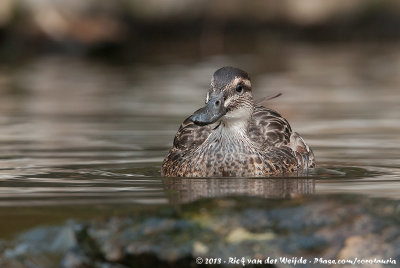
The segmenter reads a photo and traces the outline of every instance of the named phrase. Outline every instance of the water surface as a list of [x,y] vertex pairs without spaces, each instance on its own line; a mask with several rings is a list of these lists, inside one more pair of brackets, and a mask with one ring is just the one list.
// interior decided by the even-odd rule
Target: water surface
[[[230,195],[243,195],[270,198],[292,198],[306,194],[354,193],[375,197],[398,199],[400,188],[400,111],[400,52],[395,44],[385,46],[356,44],[348,46],[340,46],[295,44],[282,46],[279,50],[189,59],[160,60],[152,63],[135,63],[127,65],[110,65],[84,59],[50,56],[33,59],[17,67],[0,66],[0,239],[35,225],[56,223],[71,218],[100,218],[140,209],[149,210],[193,201],[200,198]],[[271,101],[269,107],[276,109],[288,119],[293,129],[301,134],[314,151],[319,167],[306,178],[178,179],[161,178],[160,173],[161,163],[169,148],[180,123],[203,104],[212,73],[223,65],[234,65],[247,70],[251,75],[256,99],[281,92],[283,96]]]

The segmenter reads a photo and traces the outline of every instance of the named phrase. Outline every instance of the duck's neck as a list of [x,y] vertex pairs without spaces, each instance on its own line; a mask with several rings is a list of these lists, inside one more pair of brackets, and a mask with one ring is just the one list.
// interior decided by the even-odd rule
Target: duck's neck
[[223,155],[230,154],[236,154],[241,153],[248,154],[253,152],[254,145],[250,138],[248,134],[248,124],[244,123],[236,122],[233,124],[221,121],[218,126],[212,132],[206,141],[199,147],[199,151],[201,155],[208,154],[214,155],[216,153],[222,153]]
[[232,148],[239,147],[243,148],[247,146],[251,147],[252,143],[248,134],[248,127],[249,123],[246,121],[242,121],[236,120],[238,121],[221,121],[211,134],[208,139],[206,143],[207,144],[212,146],[216,146],[220,148]]
[[248,135],[248,130],[249,122],[246,120],[230,120],[228,121],[222,121],[220,127],[219,126],[221,134],[222,135],[241,137],[247,137]]
[[229,137],[237,137],[241,138],[248,137],[248,129],[251,117],[254,110],[252,105],[251,107],[247,107],[233,111],[224,116],[221,120],[221,124],[219,127],[222,135],[226,135]]

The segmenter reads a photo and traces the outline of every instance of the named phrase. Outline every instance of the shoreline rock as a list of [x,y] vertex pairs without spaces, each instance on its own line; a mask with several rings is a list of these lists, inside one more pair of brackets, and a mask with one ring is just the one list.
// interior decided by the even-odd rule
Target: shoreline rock
[[[400,258],[400,220],[398,212],[399,201],[370,198],[356,195],[317,195],[300,197],[293,199],[268,199],[253,197],[231,197],[199,200],[170,209],[163,210],[149,214],[135,213],[128,217],[113,217],[106,221],[95,221],[82,223],[70,222],[62,226],[36,228],[22,234],[13,241],[4,242],[4,247],[0,254],[0,267],[36,267],[28,265],[34,264],[38,267],[78,267],[136,267],[140,266],[175,267],[189,267],[195,265],[195,258],[221,258],[228,261],[230,257],[241,257],[261,259],[285,257],[289,258],[302,257],[312,261],[316,257],[326,259],[352,258],[357,257],[367,259],[374,258],[395,260]],[[276,267],[286,267],[282,263]],[[310,263],[302,267],[312,267]],[[339,267],[352,267],[344,265]]]

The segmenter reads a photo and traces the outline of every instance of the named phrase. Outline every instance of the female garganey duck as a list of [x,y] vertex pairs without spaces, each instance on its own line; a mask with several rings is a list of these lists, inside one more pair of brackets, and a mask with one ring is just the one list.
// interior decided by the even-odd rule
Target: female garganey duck
[[231,67],[223,67],[215,72],[211,81],[211,87],[207,94],[205,106],[195,112],[182,123],[175,137],[172,148],[162,163],[162,175],[172,177],[251,177],[299,174],[315,166],[315,162],[313,152],[298,133],[292,131],[290,126],[286,119],[276,112],[260,105],[254,105],[250,79],[247,73],[239,69]]

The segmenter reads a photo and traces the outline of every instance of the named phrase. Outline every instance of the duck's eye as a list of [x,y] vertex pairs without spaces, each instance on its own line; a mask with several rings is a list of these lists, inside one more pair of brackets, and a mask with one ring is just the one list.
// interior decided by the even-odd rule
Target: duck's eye
[[242,93],[243,89],[243,87],[240,83],[238,86],[237,84],[236,90],[238,93]]

